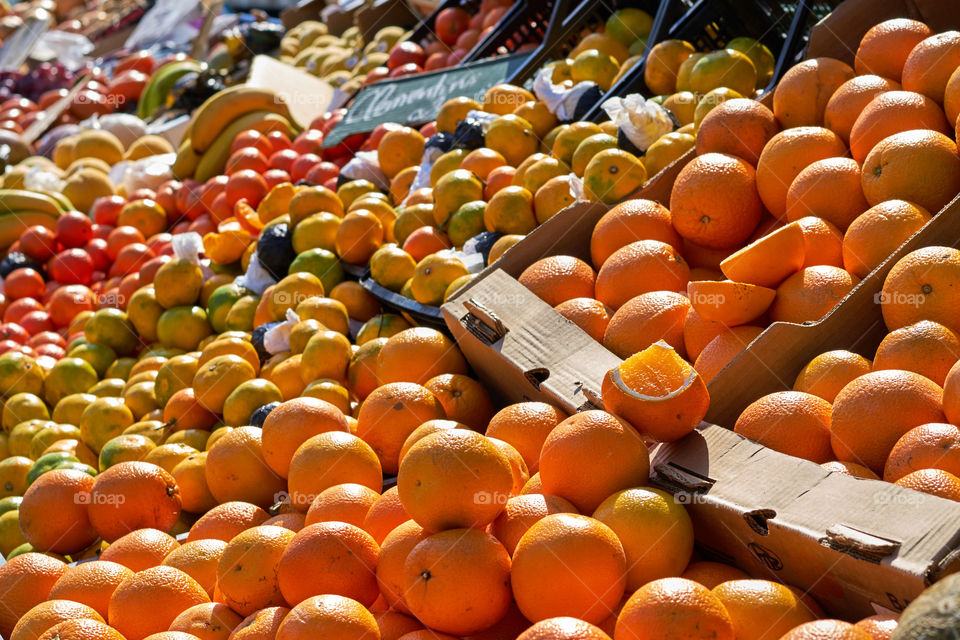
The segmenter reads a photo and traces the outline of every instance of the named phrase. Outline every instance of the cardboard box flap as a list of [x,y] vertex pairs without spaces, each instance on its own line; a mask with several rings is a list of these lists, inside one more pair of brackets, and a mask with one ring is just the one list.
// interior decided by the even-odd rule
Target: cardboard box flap
[[325,81],[302,70],[265,55],[258,55],[253,58],[247,85],[272,89],[286,100],[296,125],[302,128],[308,127],[314,118],[324,114],[329,108],[334,97],[334,88]]
[[[599,382],[608,369],[619,364],[620,360],[572,323],[564,318],[502,270],[497,269],[471,287],[468,293],[443,306],[443,312],[448,324],[480,376],[484,377],[484,366],[490,359],[471,357],[472,349],[493,351],[509,365],[523,388],[515,390],[523,397],[533,397],[537,394],[543,394],[568,407],[583,407],[600,395]],[[494,386],[502,386],[501,378]]]

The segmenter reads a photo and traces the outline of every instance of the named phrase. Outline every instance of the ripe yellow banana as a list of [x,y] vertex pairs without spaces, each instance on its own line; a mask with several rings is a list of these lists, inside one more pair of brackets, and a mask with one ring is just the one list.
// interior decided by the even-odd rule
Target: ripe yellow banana
[[60,214],[52,215],[45,211],[22,210],[18,211],[11,211],[0,214],[0,251],[6,251],[20,236],[29,226],[41,225],[51,230],[55,229],[56,221]]
[[241,116],[252,111],[267,111],[283,116],[288,120],[293,120],[285,100],[272,90],[248,87],[241,85],[219,92],[203,103],[194,115],[190,129],[190,138],[194,150],[201,154],[208,150],[221,131],[227,126]]
[[272,112],[260,110],[242,115],[220,131],[210,146],[202,155],[194,173],[194,178],[202,182],[222,173],[230,156],[230,151],[234,140],[239,133],[249,129],[254,129],[263,133],[274,130],[279,130],[290,137],[294,129],[287,118]]
[[40,192],[50,197],[57,202],[62,212],[75,210],[74,206],[66,196],[59,192],[43,191]]
[[0,189],[0,214],[19,211],[41,211],[58,217],[63,210],[59,203],[52,197],[43,193],[19,189]]
[[193,148],[189,137],[185,137],[178,150],[176,159],[171,169],[173,175],[176,179],[181,180],[193,176],[202,155],[195,152]]

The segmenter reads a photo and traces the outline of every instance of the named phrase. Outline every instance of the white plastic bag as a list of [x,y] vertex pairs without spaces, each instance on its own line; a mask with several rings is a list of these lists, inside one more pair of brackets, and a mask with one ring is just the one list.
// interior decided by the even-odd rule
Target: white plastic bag
[[293,309],[287,309],[285,321],[275,326],[267,331],[264,336],[264,347],[267,352],[272,355],[290,350],[290,335],[293,328],[296,324],[300,322],[300,318]]
[[640,151],[645,152],[647,148],[662,136],[674,130],[674,122],[667,111],[663,107],[639,94],[630,94],[623,98],[613,97],[603,102],[601,106],[613,123]]
[[262,295],[267,288],[277,282],[269,272],[261,265],[255,251],[249,262],[248,267],[245,273],[235,278],[234,283],[238,286],[251,291],[256,295]]
[[123,183],[127,193],[132,193],[142,188],[146,188],[155,191],[165,182],[173,179],[172,166],[176,158],[176,154],[161,154],[144,158],[136,161],[124,163],[123,174]]
[[569,189],[570,195],[574,198],[575,202],[581,202],[587,200],[584,195],[583,179],[572,173],[569,176]]
[[39,59],[55,59],[66,67],[70,71],[77,71],[88,62],[87,56],[95,49],[94,44],[86,37],[78,33],[56,30],[52,30],[44,33],[35,45],[32,54]]
[[202,238],[198,232],[187,232],[185,233],[177,234],[173,236],[171,243],[175,258],[188,261],[199,266],[201,262],[200,255],[203,250]]
[[[23,180],[25,189],[35,191],[61,192],[65,182],[55,174],[46,170],[40,165],[33,165],[27,172]],[[8,170],[12,168],[12,166],[8,166]]]
[[553,84],[552,79],[553,68],[544,66],[536,75],[533,86],[533,90],[538,99],[561,121],[572,120],[576,111],[577,104],[584,93],[594,87],[596,83],[588,82],[581,82],[568,88],[561,84]]
[[390,183],[386,176],[379,166],[378,156],[376,151],[358,151],[350,161],[341,169],[340,174],[351,180],[365,179],[375,184],[378,188],[389,189]]

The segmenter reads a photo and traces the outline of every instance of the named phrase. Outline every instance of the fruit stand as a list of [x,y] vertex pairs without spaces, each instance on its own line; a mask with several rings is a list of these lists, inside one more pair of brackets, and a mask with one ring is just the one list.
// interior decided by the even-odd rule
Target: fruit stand
[[960,16],[943,0],[616,0],[307,1],[279,12],[275,5],[31,0],[0,10],[0,640],[948,640],[960,626]]

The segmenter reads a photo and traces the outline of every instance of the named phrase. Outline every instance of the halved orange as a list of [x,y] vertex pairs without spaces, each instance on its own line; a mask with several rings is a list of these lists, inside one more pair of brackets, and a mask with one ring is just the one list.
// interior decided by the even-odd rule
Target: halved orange
[[691,432],[703,419],[709,406],[709,394],[702,379],[690,363],[681,358],[671,346],[661,340],[632,356],[606,374],[601,387],[602,397],[606,409],[629,422],[641,433],[659,441],[674,441]]
[[774,289],[744,282],[736,282],[729,280],[720,281],[695,281],[688,284],[688,293],[692,307],[705,319],[715,321],[731,327],[747,323],[762,315],[773,303],[776,293]]
[[802,227],[796,221],[784,226],[761,238],[725,258],[720,264],[720,268],[724,275],[731,280],[767,287],[775,287],[788,277],[803,267],[805,256],[805,247]]

